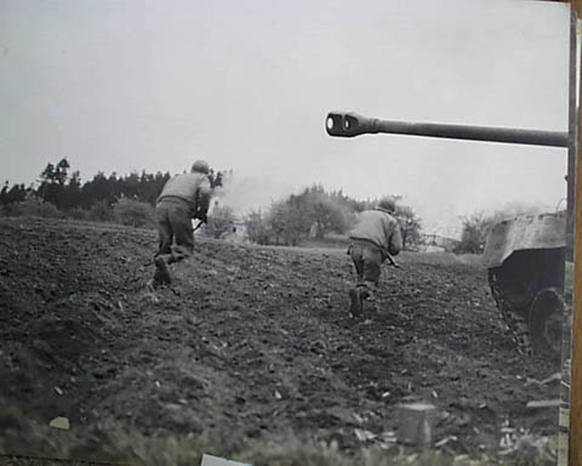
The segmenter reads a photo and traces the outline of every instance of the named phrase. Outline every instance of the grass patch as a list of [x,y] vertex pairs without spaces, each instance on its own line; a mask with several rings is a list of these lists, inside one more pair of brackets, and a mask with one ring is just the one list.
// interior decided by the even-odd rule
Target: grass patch
[[547,440],[541,450],[534,441],[517,443],[512,454],[492,456],[486,453],[479,457],[473,457],[448,448],[436,449],[419,449],[396,444],[390,446],[362,445],[361,449],[355,452],[342,451],[334,440],[330,443],[305,442],[291,434],[282,436],[275,441],[264,442],[233,437],[227,434],[218,436],[196,435],[145,436],[136,431],[128,432],[112,422],[104,422],[89,429],[62,431],[26,419],[14,408],[2,400],[0,421],[0,464],[13,466],[100,465],[109,464],[167,466],[199,466],[204,453],[258,466],[407,466],[411,465],[430,466],[505,466],[514,465],[555,466],[555,456],[547,453]]

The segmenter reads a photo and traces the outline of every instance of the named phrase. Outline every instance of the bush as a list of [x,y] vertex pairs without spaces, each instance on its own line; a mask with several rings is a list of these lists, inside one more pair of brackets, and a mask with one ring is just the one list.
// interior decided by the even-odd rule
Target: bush
[[63,217],[63,215],[56,206],[48,202],[43,201],[35,197],[31,197],[22,201],[14,203],[12,206],[12,215],[19,216],[41,217],[48,218],[58,218]]
[[89,220],[90,215],[90,211],[88,210],[77,207],[77,208],[70,209],[66,211],[67,218],[68,217],[77,220]]
[[315,237],[322,240],[328,233],[333,232],[341,234],[347,230],[351,222],[349,212],[346,207],[342,206],[335,200],[328,198],[322,193],[313,193],[308,196],[306,200],[306,204],[305,208],[307,217],[313,221]]
[[244,222],[247,237],[250,242],[262,245],[267,245],[271,244],[271,237],[272,233],[262,215],[261,211],[252,211],[246,218]]
[[310,219],[305,215],[297,201],[297,196],[291,196],[288,200],[277,203],[272,206],[267,217],[267,221],[276,245],[285,245],[296,246],[302,238],[308,237],[312,223]]
[[232,209],[226,206],[221,207],[216,206],[212,211],[208,217],[208,222],[204,230],[206,234],[216,239],[221,238],[224,234],[233,232],[235,221],[235,216]]
[[115,205],[113,209],[114,218],[117,222],[127,226],[140,227],[153,227],[155,223],[155,210],[153,206],[147,203],[125,198],[121,198]]
[[92,205],[87,214],[87,220],[94,221],[114,221],[113,209],[106,200],[100,200]]
[[401,228],[403,243],[403,249],[412,251],[417,250],[421,242],[421,221],[414,211],[410,206],[396,204],[396,209],[395,216],[398,220]]
[[482,213],[476,213],[463,219],[463,229],[461,239],[454,252],[459,254],[463,253],[480,254],[483,252],[487,237],[492,224],[491,218],[487,217]]

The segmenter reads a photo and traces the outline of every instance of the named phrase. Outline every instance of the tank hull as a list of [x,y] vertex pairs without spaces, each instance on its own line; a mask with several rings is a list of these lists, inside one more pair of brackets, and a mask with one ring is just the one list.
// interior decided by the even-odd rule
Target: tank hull
[[525,215],[502,221],[492,227],[487,240],[483,257],[483,261],[488,270],[488,279],[492,294],[503,319],[511,331],[520,351],[537,354],[542,357],[559,362],[561,354],[562,324],[565,305],[564,301],[566,277],[566,216],[564,212],[536,215]]
[[566,212],[558,212],[535,215],[524,215],[502,221],[493,226],[488,236],[484,251],[483,258],[484,263],[487,268],[500,267],[515,251],[528,250],[561,249],[566,247]]

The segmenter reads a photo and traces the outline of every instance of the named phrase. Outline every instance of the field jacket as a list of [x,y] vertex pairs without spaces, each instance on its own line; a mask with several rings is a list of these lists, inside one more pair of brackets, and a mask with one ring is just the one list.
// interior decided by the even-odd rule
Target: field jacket
[[376,208],[377,209],[362,212],[358,215],[358,219],[356,224],[349,234],[349,238],[353,240],[362,240],[371,242],[380,248],[383,252],[387,252],[391,255],[397,255],[403,247],[402,234],[397,220],[391,215],[387,211]]
[[186,173],[176,175],[167,181],[163,188],[161,193],[157,199],[158,202],[165,198],[177,198],[181,199],[187,203],[194,214],[210,197],[212,191],[209,179],[206,175],[199,173]]

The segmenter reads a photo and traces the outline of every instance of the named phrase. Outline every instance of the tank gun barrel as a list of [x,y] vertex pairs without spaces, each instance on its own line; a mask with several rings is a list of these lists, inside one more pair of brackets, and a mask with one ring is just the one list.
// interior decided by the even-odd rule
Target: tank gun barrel
[[386,133],[456,139],[545,146],[560,147],[569,147],[569,132],[544,131],[536,130],[478,126],[434,123],[415,123],[385,120],[362,116],[355,113],[331,112],[326,117],[326,129],[329,136],[342,137],[353,137],[364,134]]

